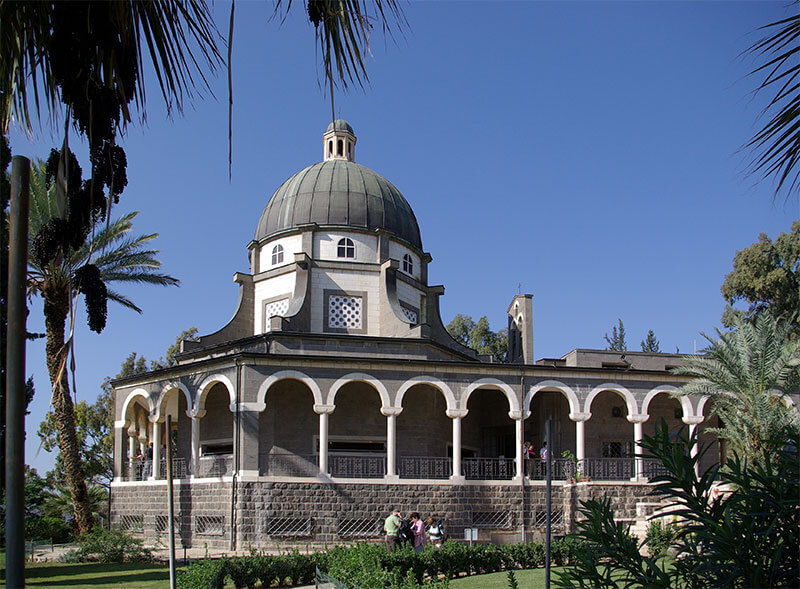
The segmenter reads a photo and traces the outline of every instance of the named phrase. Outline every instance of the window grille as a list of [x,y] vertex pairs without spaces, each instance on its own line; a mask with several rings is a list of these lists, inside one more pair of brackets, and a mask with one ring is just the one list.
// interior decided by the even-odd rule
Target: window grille
[[195,516],[195,532],[197,535],[216,536],[222,536],[225,532],[225,516]]
[[125,532],[136,533],[143,533],[144,529],[144,515],[122,515],[119,520],[118,529]]
[[337,257],[342,258],[355,258],[355,249],[354,242],[349,238],[343,238],[338,241],[337,248]]
[[416,312],[406,307],[401,305],[401,309],[406,317],[411,323],[416,324],[418,321],[418,316]]
[[372,518],[351,518],[349,519],[339,519],[337,523],[337,535],[341,538],[371,538],[383,536],[383,520]]
[[[551,509],[551,527],[564,527],[564,514],[563,509]],[[546,527],[546,516],[547,512],[544,510],[539,510],[535,512],[534,527],[538,528],[542,528]]]
[[266,303],[264,312],[265,324],[265,328],[268,332],[270,328],[270,318],[273,316],[285,316],[289,305],[289,298],[285,298],[279,300]]
[[[169,515],[156,515],[155,520],[155,530],[157,534],[167,534],[169,530]],[[177,514],[174,518],[174,526],[176,531],[179,531],[181,527],[181,516]]]
[[278,264],[283,263],[284,257],[284,250],[282,245],[278,244],[272,250],[272,257],[271,261],[273,266]]
[[329,295],[328,304],[328,324],[329,328],[362,329],[362,298],[353,296],[341,295]]
[[404,254],[403,259],[403,272],[413,276],[413,260],[409,254]]
[[513,513],[510,511],[498,511],[494,512],[473,512],[472,517],[472,527],[490,529],[511,529],[513,526]]
[[312,537],[312,518],[269,518],[266,523],[266,534],[272,537]]

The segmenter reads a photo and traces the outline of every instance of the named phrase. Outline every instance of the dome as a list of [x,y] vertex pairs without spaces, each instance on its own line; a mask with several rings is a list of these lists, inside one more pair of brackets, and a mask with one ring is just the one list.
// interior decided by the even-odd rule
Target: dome
[[353,129],[349,123],[345,120],[341,119],[335,119],[337,120],[330,122],[326,130],[326,134],[332,131],[345,131],[351,134],[355,135]]
[[[304,225],[314,223],[322,227],[349,228],[367,230],[386,230],[420,250],[422,246],[419,227],[411,207],[397,188],[385,178],[371,170],[352,161],[352,151],[339,156],[328,150],[324,161],[309,166],[290,177],[273,194],[263,211],[257,227],[254,239],[260,241],[275,234]],[[347,122],[340,119],[329,124],[326,134],[344,131],[353,135],[352,128]]]
[[315,223],[321,226],[348,227],[360,229],[385,229],[422,251],[422,245],[418,223],[410,206],[397,188],[386,179],[368,168],[347,160],[331,159],[310,166],[296,173],[281,185],[271,197],[262,214],[255,233],[255,240],[259,241],[273,234],[309,223]]

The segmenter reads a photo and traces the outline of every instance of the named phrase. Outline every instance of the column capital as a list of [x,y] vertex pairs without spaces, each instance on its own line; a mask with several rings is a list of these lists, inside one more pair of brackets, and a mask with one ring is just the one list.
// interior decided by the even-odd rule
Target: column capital
[[682,419],[683,423],[689,425],[696,425],[700,424],[704,421],[705,417],[701,415],[699,416],[684,416]]
[[384,407],[381,407],[381,412],[385,417],[393,416],[397,416],[401,414],[404,408],[400,407],[395,407],[388,406]]
[[466,409],[449,409],[445,412],[447,416],[452,419],[465,417],[469,411]]
[[[264,411],[266,407],[265,403],[259,402],[242,402],[238,404],[238,408],[240,412],[260,412]],[[235,412],[237,407],[237,403],[232,403],[230,406],[231,411]]]
[[193,419],[199,419],[205,416],[207,410],[203,409],[199,409],[201,410],[195,410],[187,411],[187,416]]
[[513,421],[518,421],[526,419],[531,416],[529,411],[509,411],[508,414],[510,419],[515,420]]
[[313,408],[314,412],[318,414],[331,414],[335,409],[335,405],[314,404]]
[[569,413],[569,417],[572,421],[579,422],[588,421],[591,417],[591,413]]
[[631,423],[642,423],[646,422],[649,418],[649,414],[627,414],[627,420]]

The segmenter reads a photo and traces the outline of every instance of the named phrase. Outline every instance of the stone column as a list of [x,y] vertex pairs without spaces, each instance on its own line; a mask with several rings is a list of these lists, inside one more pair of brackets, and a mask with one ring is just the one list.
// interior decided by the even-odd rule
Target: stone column
[[638,480],[644,478],[643,467],[643,461],[641,457],[641,449],[639,445],[643,437],[643,431],[642,424],[649,419],[649,415],[643,414],[627,415],[628,421],[634,424],[634,444],[635,466],[634,476],[632,480]]
[[[128,423],[124,420],[114,422],[114,477],[116,481],[120,481],[124,479],[124,470],[126,465],[125,454],[125,438],[128,433],[127,430]],[[133,440],[135,439],[129,436],[129,448],[134,449]],[[129,456],[132,458],[133,454]]]
[[239,404],[239,413],[240,431],[238,451],[239,463],[239,477],[257,477],[259,473],[260,446],[259,431],[259,419],[263,404],[243,402]]
[[585,463],[585,422],[591,417],[591,413],[570,413],[569,418],[575,422],[576,440],[576,450],[575,454],[578,465],[578,470],[589,476],[589,473]]
[[188,413],[191,420],[191,473],[192,477],[200,477],[200,420],[205,414],[205,410],[200,410],[200,411]]
[[335,405],[314,405],[313,409],[319,416],[319,472],[324,476],[328,475],[328,443],[329,415],[335,410]]
[[[698,425],[704,421],[704,416],[684,416],[682,421],[689,426],[688,431],[690,438],[694,436]],[[696,459],[699,451],[699,447],[696,443],[690,450],[690,456],[694,459]],[[699,462],[696,462],[694,468],[696,477],[700,477],[700,467]]]
[[522,449],[524,441],[523,439],[524,433],[524,420],[521,412],[509,412],[509,416],[515,423],[515,439],[516,443],[515,464],[516,471],[515,480],[518,481],[525,476],[523,454]]
[[159,477],[160,471],[160,448],[161,428],[161,424],[157,419],[152,422],[152,468],[150,478],[156,481]]
[[458,483],[465,481],[461,471],[461,419],[467,415],[467,410],[461,409],[459,410],[447,410],[446,415],[452,419],[452,435],[453,457],[451,481]]
[[385,479],[399,479],[397,474],[396,463],[396,418],[402,411],[402,407],[382,407],[380,412],[387,417],[387,443],[386,470]]

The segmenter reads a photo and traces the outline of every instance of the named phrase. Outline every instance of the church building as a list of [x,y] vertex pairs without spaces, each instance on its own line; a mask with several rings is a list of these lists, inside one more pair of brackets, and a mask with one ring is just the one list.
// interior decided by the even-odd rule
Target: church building
[[[167,532],[166,444],[171,441],[177,538],[184,546],[242,550],[294,543],[318,545],[381,537],[383,518],[394,508],[438,517],[456,539],[468,528],[478,528],[481,541],[508,542],[539,536],[546,520],[542,461],[525,457],[522,444],[529,440],[538,453],[549,419],[554,472],[552,519],[556,531],[574,530],[579,500],[611,496],[619,518],[635,521],[652,511],[649,480],[656,474],[656,464],[634,456],[635,444],[664,418],[671,428],[703,429],[719,424],[707,399],[670,396],[687,379],[670,374],[680,355],[576,349],[559,358],[534,359],[533,299],[527,294],[514,295],[508,307],[508,363],[496,363],[455,341],[444,328],[438,305],[445,287],[428,283],[429,254],[424,250],[417,219],[408,201],[388,179],[356,162],[356,134],[346,121],[331,122],[322,138],[323,160],[301,170],[282,183],[267,202],[248,247],[250,270],[233,274],[240,292],[233,319],[218,331],[184,343],[176,366],[114,381],[116,412],[111,514],[113,525],[153,542]],[[700,438],[713,446],[703,459],[710,466],[724,449],[709,433]]]

